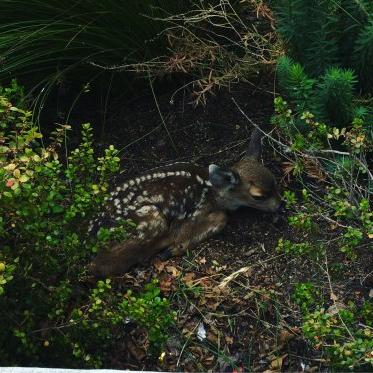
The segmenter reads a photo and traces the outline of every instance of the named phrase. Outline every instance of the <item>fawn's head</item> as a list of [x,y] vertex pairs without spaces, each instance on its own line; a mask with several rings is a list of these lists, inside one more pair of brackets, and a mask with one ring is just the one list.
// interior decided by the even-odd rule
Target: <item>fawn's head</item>
[[228,169],[224,169],[213,164],[209,166],[209,178],[211,183],[217,192],[219,200],[223,207],[229,210],[234,210],[242,206],[250,207],[268,212],[278,212],[282,206],[282,201],[274,175],[260,162],[261,148],[261,134],[258,130],[254,130],[250,142],[248,149],[243,159],[238,162]]

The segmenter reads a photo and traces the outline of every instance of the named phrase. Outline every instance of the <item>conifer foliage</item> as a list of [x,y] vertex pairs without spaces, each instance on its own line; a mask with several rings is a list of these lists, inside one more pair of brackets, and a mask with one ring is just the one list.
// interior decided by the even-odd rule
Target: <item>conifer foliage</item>
[[370,96],[373,92],[373,2],[369,0],[280,0],[273,3],[277,19],[277,28],[287,46],[290,57],[281,57],[278,63],[278,77],[281,88],[294,103],[298,112],[306,109],[311,110],[328,124],[340,127],[348,126],[356,114],[363,113],[371,119],[372,104],[362,107],[356,104],[356,95],[360,93]]

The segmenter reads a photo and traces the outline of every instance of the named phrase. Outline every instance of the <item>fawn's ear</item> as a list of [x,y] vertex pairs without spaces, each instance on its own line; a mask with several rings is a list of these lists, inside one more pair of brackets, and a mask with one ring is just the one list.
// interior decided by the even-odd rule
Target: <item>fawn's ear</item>
[[260,157],[262,152],[262,139],[263,135],[261,131],[257,128],[255,128],[252,133],[250,141],[248,147],[248,149],[244,157],[244,158],[248,159],[252,159],[259,160]]
[[238,184],[239,182],[239,176],[237,173],[233,171],[228,169],[224,169],[214,164],[210,164],[212,165],[209,165],[209,180],[214,187],[219,188],[227,188],[232,187]]

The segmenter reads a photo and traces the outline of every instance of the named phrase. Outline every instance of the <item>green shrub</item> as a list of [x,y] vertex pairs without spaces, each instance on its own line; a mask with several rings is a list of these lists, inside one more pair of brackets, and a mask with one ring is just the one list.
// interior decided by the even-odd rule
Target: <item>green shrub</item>
[[[98,232],[97,237],[89,237],[87,231],[88,222],[100,208],[106,199],[112,178],[119,168],[119,158],[113,146],[109,146],[101,157],[95,157],[91,127],[88,123],[82,126],[82,139],[76,150],[61,149],[70,128],[66,125],[57,127],[49,140],[45,139],[31,120],[31,112],[13,105],[8,96],[22,98],[22,92],[16,89],[9,89],[2,89],[0,98],[0,205],[0,317],[2,324],[0,335],[0,361],[6,365],[52,365],[100,367],[104,364],[118,339],[125,337],[124,325],[128,316],[149,329],[150,342],[160,347],[166,338],[166,330],[174,316],[168,310],[168,301],[159,298],[159,290],[154,283],[140,296],[126,300],[110,281],[99,281],[94,289],[87,290],[89,283],[86,268],[92,254],[112,240],[126,238],[131,225],[121,221],[113,231],[103,229]],[[143,317],[135,313],[140,309],[145,312]],[[66,160],[59,154],[66,153]]]
[[[279,142],[282,146],[278,149],[286,158],[284,170],[288,177],[294,179],[299,188],[296,192],[287,191],[284,195],[290,215],[287,221],[300,233],[293,241],[282,238],[278,241],[277,250],[293,257],[307,258],[311,264],[315,263],[315,275],[320,267],[326,267],[327,279],[331,285],[331,279],[328,268],[332,269],[334,275],[338,271],[340,276],[346,261],[356,260],[362,252],[366,256],[366,250],[371,250],[370,242],[373,237],[373,214],[370,207],[372,174],[369,168],[369,155],[373,148],[373,142],[369,135],[369,124],[358,118],[353,119],[347,128],[330,127],[319,121],[317,115],[306,111],[302,113],[295,111],[280,96],[275,101],[275,115],[272,122],[276,126]],[[313,283],[296,283],[292,298],[302,311],[302,333],[323,355],[332,366],[339,369],[368,369],[373,366],[371,321],[372,315],[372,304],[369,300],[357,299],[356,304],[343,305],[343,297],[337,299],[335,294],[328,292],[329,299],[325,301]],[[334,150],[330,142],[338,142],[340,150]],[[342,252],[344,260],[339,259]],[[322,282],[317,288],[322,289]],[[330,298],[334,302],[330,305]]]
[[369,68],[373,62],[371,58],[373,30],[371,26],[373,10],[372,2],[368,0],[351,1],[347,0],[338,0],[334,1],[322,0],[280,0],[273,3],[278,24],[277,29],[289,46],[290,55],[305,68],[305,71],[313,77],[317,77],[323,74],[332,66],[338,66],[346,68],[353,68],[359,66],[360,83],[365,85],[370,91],[373,87],[371,83],[371,74]]
[[304,317],[304,322],[302,328],[304,335],[311,340],[316,348],[325,348],[329,355],[327,355],[334,366],[344,369],[351,369],[362,368],[368,369],[373,366],[373,358],[372,354],[373,344],[373,331],[365,324],[364,312],[351,304],[349,308],[341,309],[334,311],[326,311],[322,308],[313,312],[307,313]]
[[352,56],[353,60],[352,65],[358,74],[360,83],[362,87],[365,91],[369,91],[373,86],[373,79],[372,75],[373,67],[373,20],[371,19],[369,23],[363,28],[359,34],[355,44]]
[[301,309],[303,313],[307,313],[311,309],[316,308],[316,299],[318,295],[319,297],[319,292],[315,288],[312,283],[308,282],[306,283],[300,283],[296,284],[294,290],[293,294],[293,298],[296,304],[298,304]]
[[338,127],[344,127],[350,125],[352,121],[353,109],[353,102],[356,79],[352,70],[346,70],[332,67],[326,70],[325,74],[320,79],[315,93],[314,108],[314,114],[317,115],[320,120],[328,122]]
[[363,0],[359,1],[351,1],[339,0],[331,2],[326,0],[280,0],[273,5],[277,18],[279,32],[287,43],[290,58],[285,56],[279,59],[277,67],[280,88],[293,104],[298,113],[308,110],[315,114],[317,118],[327,124],[341,128],[350,125],[353,118],[362,118],[368,122],[367,127],[373,121],[373,106],[369,97],[363,101],[358,99],[358,88],[369,95],[373,89],[372,71],[373,51],[373,9],[372,2]]
[[169,306],[169,302],[166,298],[161,298],[157,280],[152,280],[154,281],[145,286],[144,292],[137,296],[133,295],[132,291],[128,291],[123,301],[119,304],[119,308],[132,320],[144,327],[145,327],[149,334],[149,340],[156,349],[163,346],[163,345],[168,339],[167,331],[173,323],[176,314],[168,312]]
[[[311,110],[316,117],[329,125],[333,125],[341,128],[350,125],[354,115],[361,117],[365,116],[368,121],[370,120],[370,108],[355,104],[354,92],[357,80],[352,70],[333,67],[326,69],[325,74],[320,75],[318,79],[312,79],[305,73],[303,68],[299,63],[295,63],[291,58],[284,56],[279,59],[277,69],[280,86],[292,102],[297,113],[301,113],[307,110]],[[297,127],[303,131],[302,123],[297,123]]]

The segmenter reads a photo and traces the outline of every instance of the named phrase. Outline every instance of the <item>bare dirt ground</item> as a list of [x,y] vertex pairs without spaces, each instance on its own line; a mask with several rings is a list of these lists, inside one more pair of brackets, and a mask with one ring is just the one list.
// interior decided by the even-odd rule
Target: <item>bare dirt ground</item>
[[[320,291],[329,292],[328,277],[324,270],[303,257],[293,258],[275,251],[279,237],[292,238],[299,234],[288,227],[286,215],[276,216],[248,209],[233,214],[224,232],[203,243],[195,250],[180,258],[174,258],[166,262],[155,259],[149,267],[137,267],[115,282],[119,289],[140,289],[153,277],[158,277],[164,295],[170,299],[173,308],[177,313],[177,324],[165,349],[159,359],[147,355],[148,342],[143,329],[128,323],[128,339],[118,341],[117,349],[112,354],[112,363],[107,368],[170,371],[325,371],[325,358],[303,339],[300,332],[300,311],[291,301],[291,292],[295,283],[320,278]],[[272,88],[261,84],[255,90],[246,85],[229,92],[224,91],[209,99],[206,107],[194,108],[188,101],[189,97],[180,97],[170,105],[170,94],[157,95],[158,108],[152,95],[134,99],[122,107],[115,103],[108,116],[99,145],[114,144],[121,152],[124,177],[173,161],[192,161],[206,166],[210,163],[228,165],[239,159],[243,152],[252,127],[240,113],[232,100],[232,96],[254,122],[260,125],[269,124],[272,113],[273,95],[265,91]],[[367,255],[357,262],[350,263],[342,276],[336,272],[334,292],[346,298],[365,294],[372,285],[372,258]],[[281,180],[281,162],[270,149],[265,149],[264,161]],[[335,258],[328,258],[330,265],[342,259],[336,254]]]

